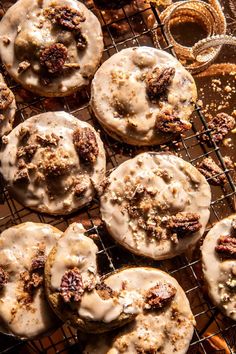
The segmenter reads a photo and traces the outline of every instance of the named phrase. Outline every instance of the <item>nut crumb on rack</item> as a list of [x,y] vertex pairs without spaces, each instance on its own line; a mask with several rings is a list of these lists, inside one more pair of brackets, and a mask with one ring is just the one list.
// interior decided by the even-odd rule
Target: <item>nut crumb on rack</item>
[[[219,143],[223,140],[226,135],[234,128],[235,124],[235,119],[231,116],[225,113],[218,113],[215,117],[208,122],[208,126],[210,130],[213,141],[218,144]],[[209,142],[209,138],[208,134],[204,133],[201,136],[201,140],[205,142]],[[204,128],[201,130],[204,131]]]

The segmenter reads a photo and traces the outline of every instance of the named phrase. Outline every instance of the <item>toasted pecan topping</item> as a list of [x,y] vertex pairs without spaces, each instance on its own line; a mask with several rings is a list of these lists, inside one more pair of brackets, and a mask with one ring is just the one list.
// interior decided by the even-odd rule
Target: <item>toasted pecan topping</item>
[[160,282],[155,286],[148,290],[146,294],[145,301],[147,305],[146,308],[157,309],[159,309],[164,307],[171,302],[171,301],[174,297],[177,291],[175,287],[168,283],[164,282]]
[[55,6],[57,7],[52,7],[45,9],[44,13],[46,17],[50,19],[52,23],[60,25],[65,28],[69,30],[79,30],[81,22],[84,22],[86,19],[83,13],[69,6]]
[[71,171],[72,163],[70,157],[68,153],[62,149],[58,148],[58,149],[54,151],[49,148],[46,148],[42,153],[42,158],[39,166],[42,170],[45,175],[46,176],[50,177],[57,176],[61,176],[66,174]]
[[199,223],[200,215],[196,213],[179,212],[175,215],[171,217],[170,218],[167,223],[166,227],[173,233],[175,233],[179,236],[185,236],[186,234],[193,233],[199,231],[202,225]]
[[64,65],[67,58],[68,52],[67,48],[64,45],[60,43],[56,43],[42,50],[40,54],[40,64],[47,69],[49,73],[53,74],[62,71]]
[[[211,135],[214,142],[217,143],[221,142],[228,133],[234,128],[235,124],[235,119],[231,116],[225,113],[218,113],[214,118],[209,121],[208,126],[211,131]],[[201,140],[205,142],[209,142],[209,138],[208,134],[204,134],[201,136]],[[205,128],[201,129],[204,130],[204,129]]]
[[26,61],[23,61],[19,64],[18,69],[18,73],[22,73],[24,72],[31,66],[30,62]]
[[236,237],[226,236],[221,236],[218,240],[218,244],[215,248],[215,251],[223,258],[227,258],[236,259]]
[[56,134],[52,133],[51,134],[47,134],[43,136],[42,135],[38,135],[36,136],[36,140],[42,147],[53,146],[57,146],[60,139],[59,138]]
[[78,50],[83,50],[87,47],[88,41],[87,43],[87,39],[80,31],[75,38],[77,43],[77,46]]
[[22,168],[24,169],[19,169],[16,173],[14,177],[14,179],[13,183],[18,184],[28,184],[30,180],[28,170],[27,168]]
[[25,271],[21,273],[20,276],[23,282],[25,291],[31,294],[38,288],[43,284],[43,276],[42,274],[26,271]]
[[32,159],[38,148],[38,145],[34,144],[30,144],[28,145],[19,147],[16,154],[17,159],[18,159],[22,158],[28,162],[30,162]]
[[90,180],[88,176],[82,175],[81,176],[75,179],[74,184],[74,189],[73,189],[75,197],[82,197],[89,187],[90,183]]
[[161,131],[161,132],[177,134],[175,133],[181,133],[190,129],[192,125],[190,124],[192,123],[182,121],[179,117],[174,116],[173,114],[169,114],[168,112],[163,112],[158,118],[157,116],[156,126],[157,130]]
[[5,83],[1,83],[0,86],[0,110],[4,110],[9,107],[9,105],[13,102],[14,96],[12,92],[7,86]]
[[103,282],[100,282],[102,283],[96,285],[95,289],[96,289],[100,297],[105,300],[109,299],[114,296],[114,293],[112,289],[107,285]]
[[170,68],[161,69],[157,67],[156,66],[153,70],[147,73],[145,81],[146,81],[147,93],[150,99],[157,99],[168,87],[170,85],[173,78],[175,74],[175,69],[170,67]]
[[84,127],[86,128],[79,128],[73,132],[73,142],[78,154],[80,158],[86,162],[93,163],[95,163],[97,159],[99,151],[97,142],[95,134],[90,128]]
[[226,177],[223,173],[223,171],[215,162],[211,157],[208,157],[201,161],[202,162],[197,165],[198,170],[208,179],[209,179],[209,183],[213,184],[214,185],[224,185],[227,181]]
[[60,294],[63,299],[66,303],[73,301],[77,302],[80,301],[82,296],[84,292],[82,277],[78,268],[74,268],[68,271],[66,271],[61,280],[60,290]]
[[31,265],[31,271],[33,272],[38,271],[44,269],[45,263],[45,247],[43,248],[39,248],[35,256],[32,260]]
[[5,272],[1,266],[0,268],[0,291],[4,286],[5,285],[6,285],[9,279],[8,273],[6,271]]

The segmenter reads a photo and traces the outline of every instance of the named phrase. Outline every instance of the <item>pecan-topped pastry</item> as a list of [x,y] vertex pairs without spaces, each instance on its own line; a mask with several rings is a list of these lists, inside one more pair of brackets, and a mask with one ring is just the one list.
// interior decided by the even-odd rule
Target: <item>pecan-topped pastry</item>
[[235,227],[236,219],[236,215],[232,215],[216,223],[208,233],[205,238],[201,248],[202,256],[202,264],[205,282],[207,287],[208,293],[213,303],[227,316],[236,321],[236,232]]
[[94,14],[82,3],[76,0],[55,0],[51,1],[45,0],[18,0],[6,13],[1,20],[0,29],[0,55],[5,66],[10,75],[23,86],[27,89],[43,96],[66,96],[89,84],[100,62],[104,45],[100,23]]
[[86,332],[105,332],[120,326],[133,319],[136,315],[141,310],[139,304],[130,302],[129,293],[124,289],[118,292],[107,286],[104,280],[100,278],[97,267],[96,253],[99,251],[93,240],[85,235],[86,231],[81,224],[74,223],[70,225],[51,252],[47,260],[45,269],[46,279],[45,283],[47,296],[52,308],[61,320]]
[[107,133],[116,139],[134,145],[147,145],[160,144],[172,139],[177,134],[183,133],[191,128],[190,118],[197,96],[196,86],[193,78],[175,58],[166,52],[150,47],[137,47],[125,49],[114,55],[105,62],[101,66],[96,73],[92,82],[91,105],[95,115]]
[[112,172],[108,178],[108,184],[101,197],[101,211],[102,217],[111,236],[123,246],[132,252],[156,259],[164,259],[174,257],[194,245],[201,237],[205,229],[209,216],[209,209],[211,198],[210,187],[205,178],[198,170],[189,163],[174,155],[161,153],[150,152],[138,155],[134,158],[123,163]]
[[3,76],[0,73],[0,138],[5,134],[9,133],[12,129],[12,125],[13,125],[16,108],[16,104],[13,92],[9,89],[4,80]]
[[90,124],[81,121],[65,112],[48,112],[30,118],[15,128],[9,135],[8,143],[3,145],[0,154],[1,164],[0,169],[4,178],[8,184],[9,189],[17,200],[24,205],[39,211],[51,214],[68,214],[89,203],[92,199],[96,191],[100,190],[100,185],[103,181],[105,176],[105,153],[103,145],[98,134]]
[[121,291],[124,283],[126,283],[127,303],[138,303],[141,310],[133,322],[123,326],[119,329],[110,333],[93,336],[90,333],[87,337],[87,346],[85,336],[85,350],[82,352],[88,354],[105,353],[119,353],[136,354],[153,353],[173,354],[171,353],[183,354],[187,352],[193,333],[195,321],[187,298],[183,290],[175,279],[170,276],[166,273],[154,268],[139,267],[133,268],[121,269],[105,278],[105,284],[117,292]]
[[4,333],[13,335],[23,339],[32,339],[45,334],[57,326],[58,321],[46,300],[43,284],[44,280],[44,267],[45,259],[49,252],[61,235],[60,231],[52,226],[45,224],[27,222],[9,228],[2,232],[0,237],[1,241],[0,246],[0,307],[1,329]]

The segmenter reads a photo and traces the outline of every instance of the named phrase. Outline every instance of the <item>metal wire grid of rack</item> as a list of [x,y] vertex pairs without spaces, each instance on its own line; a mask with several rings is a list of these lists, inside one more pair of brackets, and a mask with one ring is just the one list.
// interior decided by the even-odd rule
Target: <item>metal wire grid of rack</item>
[[[31,220],[32,221],[49,223],[63,230],[72,222],[79,221],[88,229],[88,233],[97,233],[99,241],[98,265],[103,275],[126,265],[149,265],[158,267],[175,277],[183,287],[188,297],[197,323],[194,334],[188,353],[236,353],[234,334],[236,329],[236,324],[222,316],[217,309],[208,299],[204,291],[201,275],[201,263],[198,250],[192,255],[182,255],[172,260],[159,262],[150,261],[144,258],[135,256],[115,244],[103,228],[99,214],[99,205],[97,199],[88,207],[70,216],[56,218],[36,213],[23,207],[10,197],[7,191],[3,186],[0,210],[0,232],[12,225]],[[158,11],[155,7],[145,5],[144,9],[134,5],[129,11],[126,7],[116,12],[117,15],[112,17],[103,12],[97,11],[90,0],[84,2],[99,16],[103,28],[105,47],[103,61],[115,53],[126,47],[145,45],[154,46],[153,39],[157,30],[161,33],[163,46],[155,41],[155,45],[175,55],[172,46],[168,42],[158,15]],[[194,165],[206,156],[211,156],[220,163],[228,182],[224,188],[218,187],[212,187],[213,198],[211,205],[211,215],[209,227],[222,217],[222,208],[224,209],[223,216],[227,216],[235,211],[235,186],[231,172],[226,166],[220,148],[212,141],[206,120],[199,107],[196,107],[193,117],[193,128],[187,135],[167,145],[151,148],[156,151],[165,150],[173,151]],[[114,168],[122,162],[142,151],[151,149],[135,148],[117,142],[105,134],[94,118],[89,105],[89,90],[77,94],[67,98],[53,99],[34,97],[13,82],[1,68],[6,80],[18,98],[17,123],[21,122],[33,115],[50,110],[64,110],[92,124],[101,131],[101,136],[105,144],[107,156],[107,165],[108,171]],[[51,336],[25,343],[20,342],[4,335],[0,337],[0,353],[17,352],[28,353],[76,353],[80,352],[75,330],[65,325],[55,331]],[[210,138],[211,148],[199,142],[199,132],[201,125]],[[214,342],[214,338],[220,339],[223,344],[222,350],[218,350],[209,345],[209,341]],[[4,12],[13,2],[3,1],[1,5]],[[155,23],[151,28],[146,24],[150,16],[155,19]]]

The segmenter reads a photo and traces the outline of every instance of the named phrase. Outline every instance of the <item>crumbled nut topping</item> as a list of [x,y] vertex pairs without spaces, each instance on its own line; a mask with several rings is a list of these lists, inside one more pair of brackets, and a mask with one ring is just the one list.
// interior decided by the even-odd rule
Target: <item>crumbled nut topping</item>
[[5,272],[1,266],[0,268],[0,291],[4,286],[5,285],[6,285],[9,279],[8,273],[6,271]]
[[81,22],[84,22],[86,19],[83,13],[69,6],[55,6],[57,7],[52,7],[45,9],[44,13],[46,17],[50,19],[54,24],[60,25],[64,27],[68,30],[79,30]]
[[[234,128],[235,124],[235,119],[231,116],[225,113],[218,113],[214,118],[209,121],[208,126],[211,131],[211,135],[213,140],[217,144],[222,141],[227,134]],[[205,142],[209,142],[209,135],[204,133],[201,137],[201,140]],[[204,130],[204,129],[205,128],[201,129]]]
[[215,251],[223,258],[227,258],[236,259],[236,237],[226,236],[221,236],[218,240],[218,244],[215,248]]
[[24,290],[31,295],[33,295],[34,290],[40,287],[43,283],[43,276],[42,274],[27,272],[29,271],[25,271],[20,274],[20,276],[24,284]]
[[37,250],[36,254],[32,260],[31,265],[31,271],[33,272],[38,271],[44,269],[45,263],[45,245],[41,244],[43,245],[40,245],[38,251]]
[[38,148],[38,145],[34,144],[30,144],[28,145],[19,147],[16,154],[17,159],[23,158],[25,161],[30,162],[32,159]]
[[15,175],[14,177],[14,181],[12,181],[16,184],[28,184],[30,180],[30,179],[29,175],[28,170],[27,168],[23,168],[23,169],[18,170]]
[[202,162],[197,165],[198,170],[208,179],[209,179],[209,183],[213,184],[214,185],[224,185],[227,181],[226,177],[223,173],[223,171],[215,162],[211,157],[208,157],[201,161]]
[[109,299],[114,296],[114,293],[112,289],[107,285],[103,282],[100,282],[102,283],[96,285],[95,289],[96,289],[100,297],[105,300]]
[[80,178],[76,178],[76,180],[74,182],[74,187],[73,189],[75,197],[79,197],[78,198],[83,196],[89,187],[90,183],[90,181],[89,177],[85,176],[86,175],[81,175]]
[[93,163],[95,163],[97,159],[99,151],[97,142],[95,134],[90,128],[84,127],[86,128],[79,128],[73,132],[73,142],[78,154],[80,158],[86,162]]
[[79,32],[75,39],[76,39],[77,45],[77,49],[81,51],[85,49],[86,48],[88,44],[87,39],[81,32]]
[[164,307],[168,305],[171,302],[175,295],[177,291],[175,287],[168,283],[164,282],[161,282],[147,291],[145,299],[146,304],[145,308],[155,309],[159,309]]
[[39,166],[42,170],[45,175],[46,176],[50,177],[55,176],[61,176],[66,174],[71,171],[72,163],[70,157],[68,153],[62,149],[58,148],[57,150],[53,151],[49,148],[46,148],[46,149],[42,151],[42,157]]
[[40,64],[47,69],[49,73],[53,74],[62,71],[64,65],[67,58],[68,52],[67,48],[62,44],[60,43],[56,43],[42,50],[40,54]]
[[164,112],[159,116],[157,117],[156,126],[157,130],[167,133],[181,133],[190,129],[192,125],[190,124],[192,123],[182,121],[179,117],[174,116],[173,114],[169,114],[168,112]]
[[1,83],[0,88],[0,110],[4,110],[8,108],[11,103],[13,102],[14,96],[11,90],[3,83]]
[[47,134],[44,136],[38,135],[36,136],[36,140],[42,147],[53,146],[57,146],[60,139],[56,134],[52,133],[51,134]]
[[194,213],[180,212],[175,215],[170,217],[168,221],[166,226],[172,233],[176,233],[178,237],[179,236],[185,236],[186,234],[193,233],[199,231],[202,226],[199,221],[200,217],[200,215],[196,213]]
[[31,66],[30,62],[26,61],[23,61],[19,64],[18,69],[18,73],[20,73],[24,72]]
[[170,85],[173,78],[175,74],[175,69],[170,67],[170,68],[161,69],[157,67],[151,71],[147,73],[145,82],[146,80],[147,93],[150,99],[157,99],[168,87]]
[[60,290],[60,294],[63,299],[66,303],[73,301],[77,302],[80,301],[82,296],[84,292],[82,277],[78,268],[74,268],[68,271],[66,271],[61,280]]

